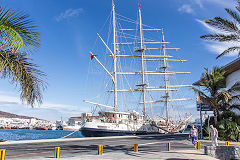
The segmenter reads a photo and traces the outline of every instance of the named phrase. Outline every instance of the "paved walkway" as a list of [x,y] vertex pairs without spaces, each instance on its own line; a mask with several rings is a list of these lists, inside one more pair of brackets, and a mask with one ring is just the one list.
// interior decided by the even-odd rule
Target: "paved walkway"
[[[60,156],[62,160],[129,160],[149,160],[153,159],[178,160],[186,160],[190,159],[197,160],[212,160],[216,159],[203,154],[204,153],[203,149],[199,150],[195,149],[191,142],[187,140],[187,135],[183,134],[178,135],[164,135],[132,136],[110,137],[81,138],[77,138],[44,140],[24,141],[6,142],[0,143],[0,149],[6,149],[6,159],[9,160],[54,160],[53,156],[55,147],[61,147]],[[104,146],[103,149],[103,155],[97,155],[97,145],[101,144]],[[139,152],[137,153],[133,152],[133,144],[139,144]],[[171,144],[171,151],[169,152],[166,151],[166,145],[169,141]],[[207,144],[207,141],[202,143]]]
[[[59,159],[66,160],[216,160],[218,159],[205,155],[204,155],[202,150],[198,151],[199,150],[177,150],[179,151],[174,151],[166,152],[168,151],[160,152],[142,152],[134,153],[136,152],[120,153],[105,153],[102,155],[84,155],[77,157],[62,157]],[[39,158],[37,159],[33,159],[36,160],[52,160],[55,158]]]
[[[210,145],[213,143],[209,140],[200,140],[200,142],[202,142],[206,144]],[[229,142],[229,145],[240,145],[240,142]],[[218,139],[218,144],[221,145],[225,145],[226,143],[226,141],[219,141]]]

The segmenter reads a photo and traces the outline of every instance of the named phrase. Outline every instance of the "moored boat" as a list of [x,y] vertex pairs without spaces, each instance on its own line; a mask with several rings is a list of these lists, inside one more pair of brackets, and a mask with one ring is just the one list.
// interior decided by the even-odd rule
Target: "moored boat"
[[[97,116],[89,116],[83,124],[80,130],[84,136],[111,136],[118,135],[141,134],[168,133],[172,133],[179,132],[186,127],[190,116],[188,115],[179,119],[173,119],[169,110],[170,103],[191,100],[190,98],[173,98],[171,93],[179,90],[176,88],[185,87],[189,87],[192,85],[170,85],[169,78],[170,75],[181,74],[188,74],[191,72],[179,72],[169,71],[169,67],[168,62],[184,62],[187,60],[177,60],[166,54],[166,50],[179,50],[179,48],[167,48],[166,45],[170,42],[166,42],[163,30],[152,27],[146,28],[142,28],[149,25],[143,25],[142,23],[141,4],[138,8],[138,21],[130,20],[138,25],[133,29],[128,28],[124,29],[121,24],[115,21],[125,18],[128,22],[130,19],[115,13],[115,6],[113,2],[111,15],[112,19],[113,48],[109,47],[100,35],[98,33],[98,37],[106,48],[108,56],[113,60],[112,65],[112,71],[110,71],[101,63],[96,54],[90,52],[90,59],[96,61],[110,77],[110,78],[113,83],[113,89],[107,91],[113,93],[113,105],[108,105],[87,101],[83,101],[96,106],[96,108],[101,108]],[[135,111],[130,111],[128,108],[127,112],[119,112],[119,92],[124,93],[136,93],[141,96],[140,101],[138,100],[136,104],[144,106],[141,114]],[[146,110],[152,107],[152,104],[158,104],[163,103],[163,107],[165,111],[159,118],[149,116],[149,111]],[[161,31],[161,42],[144,37],[143,31],[150,31],[157,32]],[[132,58],[136,66],[129,68],[125,67],[131,63],[126,59],[126,64],[122,65],[121,60],[124,58]],[[139,76],[134,81],[134,83],[128,81],[124,83],[122,81],[126,81],[128,75]],[[148,77],[149,75],[162,77],[156,80],[152,80]],[[123,89],[119,89],[118,82],[122,82]],[[135,31],[135,36],[126,32]],[[150,50],[157,50],[160,52],[154,53],[150,52]],[[126,97],[132,100],[135,95],[133,95]],[[154,63],[158,63],[153,66],[152,64],[147,66],[147,63]],[[104,108],[110,108],[114,111],[108,111]],[[119,77],[124,77],[124,80],[119,80]],[[124,71],[125,68],[132,71]],[[125,99],[120,102],[125,103]],[[126,106],[132,107],[128,103]],[[131,38],[131,42],[127,41]],[[133,45],[133,49],[129,48]],[[124,48],[128,48],[127,52]],[[121,17],[116,18],[116,15]],[[159,92],[162,94],[155,94]],[[159,45],[156,47],[153,45]]]
[[83,124],[83,126],[81,129],[82,134],[85,136],[114,136],[127,135],[140,134],[159,133],[157,127],[153,126],[148,123],[143,123],[143,116],[137,112],[136,111],[128,112],[123,112],[105,111],[101,111],[103,112],[99,112],[99,116],[89,116]]

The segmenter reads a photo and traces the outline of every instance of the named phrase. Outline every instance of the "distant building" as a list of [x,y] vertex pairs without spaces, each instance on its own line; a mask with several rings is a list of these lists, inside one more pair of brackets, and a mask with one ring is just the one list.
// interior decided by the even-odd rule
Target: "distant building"
[[70,117],[68,121],[68,125],[70,126],[81,125],[82,122],[82,118],[80,117]]
[[76,126],[81,125],[84,120],[88,118],[86,117],[91,117],[92,115],[92,113],[82,113],[80,117],[70,117],[68,121],[68,125],[71,126]]

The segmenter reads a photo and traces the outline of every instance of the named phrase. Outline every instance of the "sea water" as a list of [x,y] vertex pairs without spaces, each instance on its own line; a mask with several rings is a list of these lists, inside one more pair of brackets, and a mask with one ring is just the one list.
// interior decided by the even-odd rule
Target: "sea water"
[[81,131],[74,131],[56,130],[39,130],[31,129],[33,130],[25,129],[0,129],[0,139],[5,139],[8,141],[12,141],[27,140],[31,140],[48,139],[55,139],[60,138],[66,136],[70,134],[70,136],[66,137],[67,138],[82,138],[83,136],[81,133]]

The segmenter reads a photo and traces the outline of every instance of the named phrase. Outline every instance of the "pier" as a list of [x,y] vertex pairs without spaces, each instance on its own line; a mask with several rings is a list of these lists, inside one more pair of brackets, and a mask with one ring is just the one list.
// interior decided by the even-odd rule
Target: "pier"
[[[203,147],[199,150],[194,147],[188,139],[188,134],[176,134],[174,135],[159,135],[127,136],[105,137],[79,138],[56,139],[40,140],[11,141],[3,142],[2,141],[0,149],[6,149],[6,160],[15,160],[19,159],[24,160],[48,160],[55,159],[54,156],[55,147],[60,147],[60,159],[69,160],[77,160],[86,159],[90,160],[101,159],[125,159],[123,160],[130,159],[165,159],[169,160],[176,159],[182,160],[187,159],[204,159],[209,160],[214,158],[204,155]],[[103,151],[102,155],[98,155],[98,145],[103,145]],[[138,144],[138,152],[134,152],[134,144]],[[167,152],[167,143],[171,143],[171,149]],[[208,142],[202,142],[202,145],[206,143]]]

